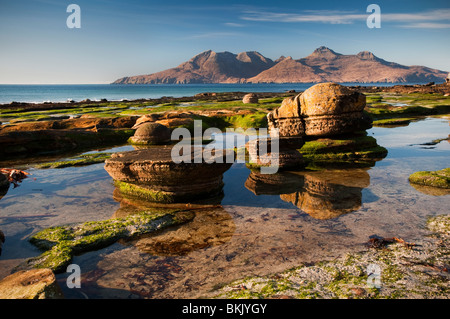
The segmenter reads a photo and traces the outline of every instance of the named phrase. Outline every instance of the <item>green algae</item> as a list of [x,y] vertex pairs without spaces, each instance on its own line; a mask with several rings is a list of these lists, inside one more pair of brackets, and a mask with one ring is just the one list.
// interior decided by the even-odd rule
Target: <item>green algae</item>
[[450,168],[446,168],[441,170],[435,171],[421,171],[413,173],[409,177],[409,182],[415,184],[435,187],[439,188],[450,189]]
[[232,127],[245,129],[250,128],[266,128],[268,124],[267,119],[267,112],[256,111],[255,113],[243,115],[237,115],[225,118],[225,121]]
[[85,166],[93,164],[102,163],[107,159],[110,158],[112,153],[100,152],[102,153],[95,153],[83,154],[78,156],[72,157],[64,161],[51,162],[39,164],[35,168],[44,169],[53,168],[53,169],[57,168],[61,168],[79,166]]
[[[372,117],[378,120],[385,119],[390,119],[407,116],[424,116],[435,115],[450,114],[450,98],[437,93],[429,94],[416,93],[404,94],[378,93],[376,95],[370,94],[366,95],[366,100],[367,104],[366,111],[372,115]],[[378,122],[375,120],[374,125]]]
[[376,126],[389,126],[406,125],[415,120],[415,118],[393,118],[391,119],[385,119],[373,121],[373,125]]
[[175,196],[171,193],[161,191],[157,191],[153,190],[133,184],[120,181],[115,181],[114,184],[119,190],[123,195],[130,196],[133,198],[137,198],[152,202],[163,203],[172,203],[176,202]]
[[127,198],[143,200],[154,203],[170,204],[175,203],[198,200],[219,196],[222,192],[223,183],[216,188],[212,188],[204,191],[193,194],[179,194],[172,192],[159,191],[148,188],[134,184],[115,180],[114,184],[123,196]]
[[337,163],[359,163],[363,164],[366,162],[369,164],[373,163],[375,160],[383,158],[387,155],[387,149],[378,145],[376,139],[370,136],[362,135],[355,135],[357,136],[320,139],[310,141],[306,141],[302,148],[299,151],[308,163],[307,165],[312,168],[318,165]]
[[30,259],[26,261],[23,267],[32,268],[50,268],[56,273],[63,272],[74,256],[89,251],[97,250],[108,246],[114,243],[120,239],[126,239],[145,234],[192,220],[194,213],[190,212],[166,213],[149,211],[136,214],[121,218],[98,221],[88,222],[76,225],[61,226],[45,229],[35,234],[29,238],[30,243],[44,251],[41,255]]

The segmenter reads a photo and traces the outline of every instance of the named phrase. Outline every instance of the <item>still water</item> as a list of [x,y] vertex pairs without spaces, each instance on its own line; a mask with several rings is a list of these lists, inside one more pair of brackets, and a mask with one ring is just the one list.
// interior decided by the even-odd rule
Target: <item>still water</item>
[[[27,102],[32,103],[55,102],[67,102],[68,100],[81,101],[87,99],[98,101],[105,98],[110,101],[156,98],[164,96],[178,97],[193,96],[198,93],[211,92],[278,92],[285,92],[289,90],[303,91],[315,84],[313,83],[288,83],[284,84],[268,83],[246,83],[242,84],[181,84],[133,85],[119,84],[115,85],[105,84],[50,85],[0,85],[0,104],[5,104],[13,102]],[[391,86],[397,84],[405,85],[411,83],[372,83],[368,84],[360,83],[340,83],[343,85]]]
[[[121,241],[104,249],[74,257],[73,263],[80,265],[82,273],[82,289],[67,289],[65,283],[68,274],[58,274],[57,278],[67,298],[192,298],[199,297],[221,284],[252,275],[265,275],[284,270],[302,263],[338,258],[349,252],[361,251],[370,236],[397,237],[413,242],[426,234],[424,227],[428,215],[450,214],[450,195],[435,195],[424,189],[416,189],[408,183],[408,175],[419,170],[434,170],[450,167],[450,143],[446,139],[434,145],[420,145],[449,136],[449,119],[429,118],[403,127],[387,128],[374,127],[367,132],[377,139],[378,144],[389,149],[387,157],[368,168],[331,169],[318,172],[289,172],[269,182],[278,186],[267,187],[242,164],[236,162],[224,175],[224,195],[221,208],[200,211],[192,222],[157,234],[130,241]],[[0,278],[7,276],[13,268],[28,258],[39,255],[39,251],[26,241],[30,235],[46,227],[106,219],[123,214],[128,209],[137,209],[134,203],[119,202],[114,193],[113,181],[101,164],[47,170],[25,167],[32,175],[16,188],[11,187],[0,201],[0,229],[7,235],[0,261]],[[132,150],[131,146],[122,146],[108,151]]]

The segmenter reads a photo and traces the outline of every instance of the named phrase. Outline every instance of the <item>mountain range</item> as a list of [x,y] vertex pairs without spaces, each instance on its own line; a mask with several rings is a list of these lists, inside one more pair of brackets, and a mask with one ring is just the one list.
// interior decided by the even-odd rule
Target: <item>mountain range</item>
[[216,52],[209,50],[201,53],[176,67],[152,74],[131,76],[118,79],[112,84],[181,84],[204,83],[306,83],[329,82],[359,82],[363,83],[380,82],[414,82],[418,83],[429,82],[442,82],[447,76],[448,72],[421,66],[407,66],[392,62],[385,61],[368,51],[362,51],[355,55],[346,55],[338,53],[326,47],[322,46],[306,57],[296,60],[291,57],[281,57],[274,61],[254,51],[235,54],[228,52]]

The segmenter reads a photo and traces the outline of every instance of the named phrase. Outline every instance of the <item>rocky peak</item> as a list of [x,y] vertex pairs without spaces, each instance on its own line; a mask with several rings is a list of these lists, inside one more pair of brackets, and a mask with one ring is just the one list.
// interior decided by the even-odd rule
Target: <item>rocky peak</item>
[[191,61],[193,61],[203,58],[207,58],[211,56],[211,55],[215,55],[215,52],[211,50],[207,50],[207,51],[202,52],[198,54],[192,58],[191,57]]
[[362,60],[378,60],[378,59],[372,52],[366,51],[362,51],[358,53],[357,56],[358,57]]
[[273,62],[277,63],[276,64],[280,62],[289,61],[294,59],[290,56],[286,57],[284,56],[282,56]]
[[242,52],[237,55],[236,59],[242,62],[253,62],[257,60],[260,60],[264,62],[267,62],[267,59],[262,55],[258,52],[254,51],[249,51],[245,52]]
[[321,58],[325,58],[329,59],[330,58],[334,58],[340,55],[327,47],[323,46],[322,46],[314,50],[314,52],[308,57]]

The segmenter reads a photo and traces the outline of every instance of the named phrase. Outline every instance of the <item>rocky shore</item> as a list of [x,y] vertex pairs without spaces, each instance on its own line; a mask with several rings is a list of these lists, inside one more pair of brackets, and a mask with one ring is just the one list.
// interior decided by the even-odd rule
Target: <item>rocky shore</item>
[[[173,143],[169,139],[172,129],[184,128],[192,132],[195,119],[203,121],[202,131],[210,127],[222,129],[230,127],[268,127],[270,135],[278,128],[280,133],[280,156],[283,160],[280,169],[299,169],[297,173],[260,174],[257,165],[249,167],[252,171],[244,185],[255,194],[279,195],[281,200],[294,205],[315,219],[327,220],[347,215],[362,206],[362,191],[369,183],[369,176],[365,170],[387,155],[387,150],[377,144],[376,139],[367,135],[366,130],[372,127],[372,115],[382,120],[412,112],[413,116],[432,114],[450,114],[449,103],[441,102],[450,86],[437,85],[347,88],[333,83],[317,84],[304,92],[265,93],[249,95],[245,92],[199,94],[194,97],[128,101],[121,105],[108,102],[50,103],[35,105],[16,103],[0,106],[0,117],[7,116],[12,120],[0,126],[0,159],[60,154],[112,145],[134,144],[135,151],[100,155],[97,162],[105,161],[105,169],[115,181],[114,195],[143,213],[120,217],[120,212],[110,220],[47,228],[30,237],[29,241],[44,251],[41,255],[27,260],[17,268],[15,273],[0,281],[0,292],[33,280],[44,285],[31,285],[30,290],[18,291],[16,295],[3,294],[3,298],[61,298],[59,290],[54,287],[54,272],[61,272],[75,255],[105,247],[121,239],[134,239],[138,236],[168,228],[161,238],[138,239],[136,246],[145,251],[158,251],[170,255],[174,252],[189,251],[184,242],[191,234],[171,228],[185,223],[205,233],[205,238],[190,239],[195,247],[230,241],[234,227],[230,217],[219,206],[223,185],[222,176],[233,164],[226,161],[175,163],[172,157]],[[369,238],[367,251],[350,254],[342,259],[302,265],[268,276],[246,278],[213,290],[204,298],[448,298],[448,259],[449,215],[442,215],[429,219],[427,226],[432,234],[421,242],[409,243],[400,238]],[[345,173],[331,176],[323,167],[342,167],[358,168],[358,185],[347,185]],[[85,114],[50,120],[32,112],[52,111],[79,111]],[[413,105],[403,106],[384,103],[385,92],[410,97]],[[212,224],[226,226],[226,237],[210,238],[208,227],[200,226],[204,220]],[[162,214],[138,207],[150,207],[183,205],[189,209]],[[370,285],[369,265],[379,266],[381,285]],[[247,143],[248,154],[267,143],[268,138],[258,138],[254,144]],[[439,100],[429,100],[428,106],[414,104],[427,94]],[[209,215],[202,214],[202,209],[192,205],[206,205],[213,213]],[[448,189],[448,172],[443,170],[439,174]],[[173,230],[177,235],[167,244],[164,236]],[[190,148],[186,155],[191,161],[199,150]],[[9,186],[0,173],[0,186]],[[0,235],[0,252],[5,238]],[[229,150],[234,160],[235,150]]]

